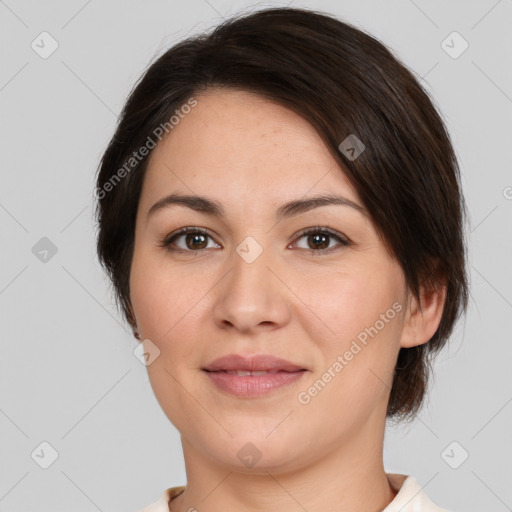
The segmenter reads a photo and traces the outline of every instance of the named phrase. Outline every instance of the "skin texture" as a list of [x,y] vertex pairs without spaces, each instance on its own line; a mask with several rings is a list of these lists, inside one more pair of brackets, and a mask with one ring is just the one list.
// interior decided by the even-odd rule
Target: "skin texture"
[[[191,507],[207,512],[233,511],[346,511],[381,511],[396,496],[387,479],[382,458],[386,410],[398,349],[427,342],[436,331],[441,318],[445,289],[422,294],[423,315],[408,291],[400,265],[386,251],[368,216],[348,206],[326,205],[277,222],[275,212],[283,202],[333,192],[362,205],[357,193],[312,126],[294,112],[246,91],[212,89],[196,97],[198,103],[152,151],[138,209],[130,286],[133,311],[142,340],[148,339],[158,347],[161,355],[147,368],[151,385],[164,412],[181,434],[187,475],[187,490],[171,502],[172,511],[185,512]],[[232,353],[246,354],[265,353],[285,358],[308,369],[299,382],[260,398],[242,399],[220,392],[200,369],[217,358]],[[355,356],[308,404],[299,403],[298,393],[308,390],[366,328],[374,325],[396,302],[403,307]],[[170,193],[195,194],[219,201],[227,212],[224,220],[174,204],[147,217],[149,207]],[[171,234],[184,226],[206,228],[212,235],[204,239],[181,235],[173,245],[189,253],[178,254],[158,244]],[[331,235],[320,248],[334,249],[329,253],[319,254],[313,235],[299,235],[302,229],[327,226],[351,242],[347,247]],[[250,235],[264,250],[256,260],[248,264],[235,250]],[[262,457],[250,469],[236,455],[246,443],[254,443]]]

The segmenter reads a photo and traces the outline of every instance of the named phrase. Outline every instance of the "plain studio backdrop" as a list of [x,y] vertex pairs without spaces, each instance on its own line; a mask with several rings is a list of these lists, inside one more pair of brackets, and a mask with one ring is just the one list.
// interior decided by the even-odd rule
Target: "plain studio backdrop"
[[[186,483],[179,434],[160,409],[149,384],[146,369],[132,353],[138,344],[115,309],[109,285],[96,259],[92,193],[98,161],[113,133],[117,117],[132,86],[151,60],[182,38],[208,28],[239,11],[286,3],[210,0],[132,2],[84,0],[46,2],[9,0],[0,1],[0,52],[1,164],[0,219],[2,234],[0,277],[0,511],[135,511],[157,498],[165,488]],[[512,1],[333,0],[302,2],[295,0],[290,5],[324,10],[376,36],[413,70],[439,106],[459,158],[464,190],[471,216],[468,230],[471,295],[467,319],[458,323],[449,345],[438,355],[429,400],[418,418],[409,427],[388,428],[385,441],[385,470],[414,475],[432,499],[452,511],[510,510],[512,506],[512,384],[510,375],[512,316],[512,176],[510,158],[512,115]]]

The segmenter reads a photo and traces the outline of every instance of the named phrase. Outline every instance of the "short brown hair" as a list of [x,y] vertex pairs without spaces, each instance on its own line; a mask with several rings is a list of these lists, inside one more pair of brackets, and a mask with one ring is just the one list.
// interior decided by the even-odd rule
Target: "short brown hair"
[[[134,325],[130,299],[129,278],[134,245],[135,220],[148,157],[126,164],[134,153],[146,144],[156,127],[168,124],[169,116],[194,95],[216,86],[250,91],[289,107],[313,125],[357,191],[387,249],[401,265],[408,286],[418,299],[420,284],[433,289],[444,280],[447,287],[446,301],[439,327],[431,339],[423,345],[400,349],[386,416],[401,420],[413,418],[421,407],[427,388],[432,358],[446,343],[458,318],[467,309],[468,291],[464,229],[466,208],[461,188],[458,164],[446,128],[432,101],[413,74],[378,40],[349,24],[320,11],[294,8],[269,8],[230,18],[210,32],[191,37],[173,46],[150,65],[133,89],[122,111],[117,128],[101,160],[97,177],[98,256],[113,284],[118,304],[128,322]],[[363,142],[366,149],[355,159],[338,147],[351,134]]]

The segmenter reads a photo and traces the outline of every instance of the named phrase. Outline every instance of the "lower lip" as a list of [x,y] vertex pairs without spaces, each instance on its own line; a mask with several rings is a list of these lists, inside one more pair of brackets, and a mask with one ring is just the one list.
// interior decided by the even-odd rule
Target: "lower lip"
[[304,370],[295,372],[278,372],[273,374],[241,376],[229,374],[221,371],[213,372],[204,371],[211,380],[219,389],[240,397],[247,398],[263,396],[268,394],[274,390],[290,384],[300,379],[306,371]]

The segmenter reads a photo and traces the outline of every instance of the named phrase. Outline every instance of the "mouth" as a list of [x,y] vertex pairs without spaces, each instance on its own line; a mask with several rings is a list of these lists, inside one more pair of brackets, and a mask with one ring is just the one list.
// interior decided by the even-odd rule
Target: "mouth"
[[257,398],[275,392],[279,389],[291,388],[295,384],[309,371],[303,366],[270,354],[238,354],[231,354],[218,358],[202,369],[211,384],[212,382],[218,391],[240,398]]

